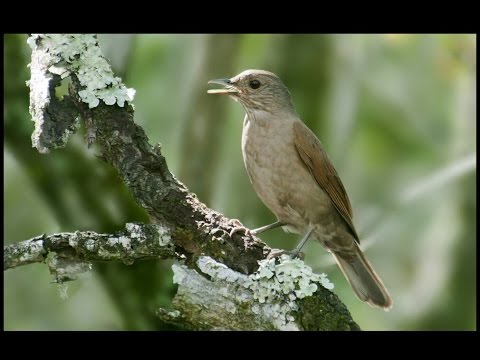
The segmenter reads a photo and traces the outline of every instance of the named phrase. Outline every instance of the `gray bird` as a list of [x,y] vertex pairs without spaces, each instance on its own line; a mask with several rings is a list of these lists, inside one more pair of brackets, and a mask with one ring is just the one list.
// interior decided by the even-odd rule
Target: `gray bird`
[[261,70],[247,70],[230,79],[219,79],[208,82],[223,85],[225,88],[209,90],[211,94],[226,94],[242,104],[246,112],[243,126],[242,149],[245,166],[250,180],[254,189],[262,201],[277,217],[278,222],[250,231],[255,234],[280,226],[286,231],[304,235],[296,249],[290,253],[296,256],[304,244],[310,237],[318,241],[325,249],[331,253],[359,299],[371,305],[388,310],[392,307],[392,300],[384,285],[359,247],[359,239],[352,221],[352,209],[344,187],[318,138],[301,120],[294,109],[288,89],[276,75],[270,72]]

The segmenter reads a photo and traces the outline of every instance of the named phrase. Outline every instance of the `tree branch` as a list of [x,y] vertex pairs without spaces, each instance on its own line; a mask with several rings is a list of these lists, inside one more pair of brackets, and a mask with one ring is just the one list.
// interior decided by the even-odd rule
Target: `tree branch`
[[[148,213],[153,225],[127,224],[126,232],[114,236],[89,232],[43,236],[5,248],[4,269],[46,259],[59,281],[69,280],[71,273],[61,274],[57,269],[74,268],[73,274],[90,269],[89,261],[122,261],[128,264],[138,259],[172,257],[185,259],[185,265],[174,265],[174,281],[180,285],[173,303],[174,311],[160,310],[157,314],[164,319],[192,329],[321,329],[325,330],[358,329],[345,307],[333,293],[315,283],[322,283],[319,275],[312,274],[310,269],[299,260],[285,260],[279,264],[263,261],[260,271],[248,277],[259,268],[259,263],[272,250],[256,237],[239,233],[231,237],[231,230],[240,224],[206,207],[169,171],[159,145],[151,146],[142,128],[133,122],[132,92],[114,77],[108,64],[101,55],[95,35],[35,35],[28,40],[33,50],[31,67],[32,77],[29,83],[31,90],[31,115],[37,126],[31,140],[40,152],[45,153],[52,149],[64,146],[77,127],[78,115],[83,118],[87,131],[87,144],[97,143],[102,159],[116,168],[123,181],[130,189],[135,199]],[[61,101],[56,97],[55,88],[68,76],[71,81],[69,92]],[[159,241],[168,237],[172,245],[162,246]],[[54,261],[48,261],[51,252]],[[164,229],[160,236],[158,229]],[[66,261],[59,265],[58,260]]]
[[[137,260],[175,258],[179,258],[175,253],[171,238],[171,231],[165,226],[127,223],[124,231],[113,234],[101,234],[91,231],[77,231],[73,233],[61,233],[50,235],[41,235],[29,240],[9,245],[4,248],[4,271],[19,266],[48,261],[51,253],[55,258],[71,262],[120,261],[128,265]],[[62,278],[57,279],[60,283]],[[53,264],[50,260],[49,265]]]
[[179,286],[177,293],[173,301],[173,310],[159,309],[157,314],[162,320],[195,330],[340,330],[359,330],[358,325],[352,320],[348,311],[335,295],[323,287],[319,287],[315,295],[292,301],[271,301],[259,302],[254,293],[250,289],[252,278],[234,271],[208,257],[200,257],[197,262],[200,272],[181,265],[173,265],[174,280]]

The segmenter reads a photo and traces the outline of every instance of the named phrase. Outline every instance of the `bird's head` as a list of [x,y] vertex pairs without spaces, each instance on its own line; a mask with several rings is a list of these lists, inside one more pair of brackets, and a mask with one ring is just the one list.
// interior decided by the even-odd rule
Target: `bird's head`
[[283,110],[293,110],[290,94],[288,90],[277,75],[267,71],[261,70],[247,70],[229,79],[217,79],[209,81],[209,84],[219,84],[224,86],[224,88],[207,90],[211,94],[225,94],[240,102],[244,107],[247,113],[257,110],[272,112]]

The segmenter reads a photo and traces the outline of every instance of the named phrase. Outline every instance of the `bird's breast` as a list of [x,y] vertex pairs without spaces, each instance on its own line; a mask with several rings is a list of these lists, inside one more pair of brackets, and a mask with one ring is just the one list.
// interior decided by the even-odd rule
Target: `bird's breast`
[[242,149],[245,166],[251,182],[257,194],[267,207],[276,215],[278,219],[291,225],[289,229],[294,232],[303,232],[308,223],[317,223],[333,209],[330,200],[326,194],[319,186],[300,158],[294,145],[292,125],[295,120],[287,118],[279,119],[273,119],[257,115],[253,118],[245,117],[242,138]]

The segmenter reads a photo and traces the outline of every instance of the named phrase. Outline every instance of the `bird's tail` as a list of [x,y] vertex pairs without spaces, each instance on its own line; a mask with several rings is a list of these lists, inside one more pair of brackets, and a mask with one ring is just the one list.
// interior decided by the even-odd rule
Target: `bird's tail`
[[357,244],[355,244],[356,250],[353,256],[350,252],[348,255],[340,252],[332,252],[337,263],[353,289],[357,297],[362,301],[366,302],[370,305],[380,307],[387,311],[391,309],[393,305],[393,301],[378,275],[376,273],[369,262],[366,258]]

